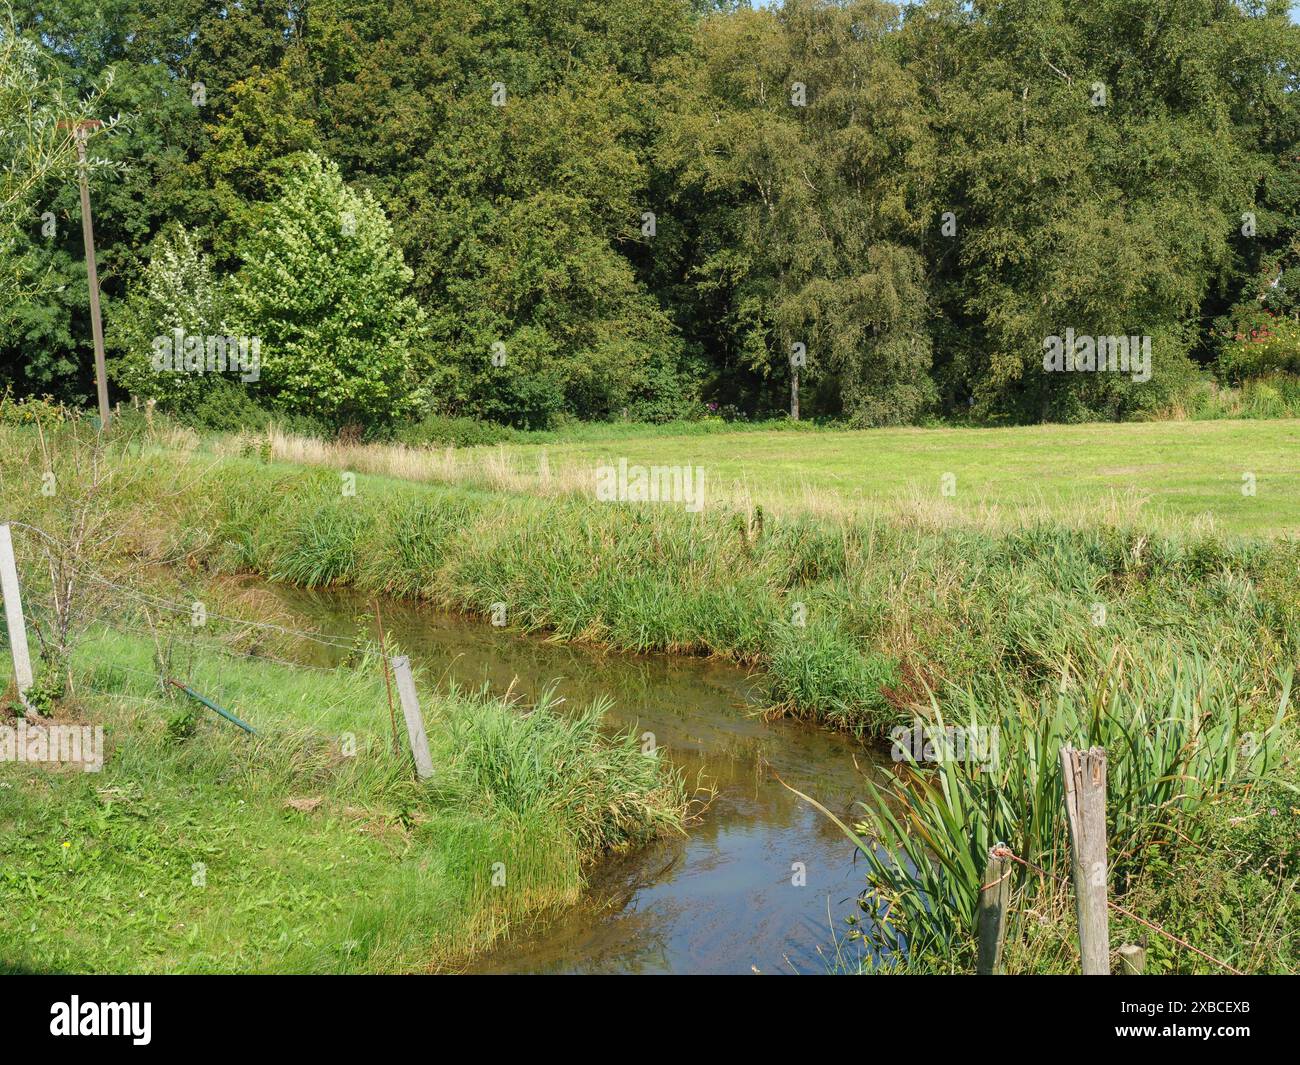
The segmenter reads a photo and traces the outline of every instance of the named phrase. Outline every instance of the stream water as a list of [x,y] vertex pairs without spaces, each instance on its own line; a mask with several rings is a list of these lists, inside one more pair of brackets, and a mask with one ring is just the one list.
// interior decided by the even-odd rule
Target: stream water
[[[606,717],[609,727],[647,732],[689,780],[714,785],[717,795],[684,837],[664,840],[630,854],[606,859],[593,871],[582,903],[565,914],[516,932],[474,967],[480,972],[663,973],[825,972],[837,953],[855,966],[861,948],[845,941],[845,918],[858,912],[854,900],[866,883],[852,846],[829,820],[782,786],[778,776],[844,817],[862,792],[861,775],[879,755],[856,742],[797,721],[765,721],[756,715],[756,685],[746,674],[726,664],[691,658],[619,655],[512,634],[481,621],[456,617],[405,604],[384,605],[385,628],[431,680],[519,693],[531,701],[550,687],[570,706],[581,707],[602,696],[614,700]],[[367,604],[359,596],[273,588],[281,610],[326,632],[351,637]]]

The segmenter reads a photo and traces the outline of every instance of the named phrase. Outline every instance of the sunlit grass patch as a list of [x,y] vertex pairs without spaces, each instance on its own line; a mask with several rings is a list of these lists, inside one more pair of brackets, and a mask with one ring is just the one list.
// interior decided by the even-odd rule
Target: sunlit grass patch
[[436,771],[432,782],[417,783],[406,755],[389,751],[387,705],[378,662],[327,671],[198,652],[184,665],[186,682],[257,727],[254,737],[157,683],[153,645],[145,637],[97,627],[78,646],[74,669],[80,718],[106,727],[108,756],[102,773],[63,772],[14,764],[0,765],[0,904],[10,917],[0,938],[0,968],[15,971],[411,971],[453,966],[492,944],[520,921],[577,900],[586,866],[603,852],[681,829],[686,800],[681,780],[629,735],[610,736],[599,729],[600,707],[574,717],[465,692],[422,696]]

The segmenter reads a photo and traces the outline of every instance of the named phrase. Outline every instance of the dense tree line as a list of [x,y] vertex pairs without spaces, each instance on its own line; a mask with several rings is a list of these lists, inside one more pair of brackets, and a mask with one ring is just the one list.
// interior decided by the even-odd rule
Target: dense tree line
[[[8,0],[0,150],[12,164],[20,120],[83,100],[116,125],[95,139],[94,216],[115,389],[182,411],[253,404],[339,424],[386,424],[430,412],[542,427],[562,417],[688,417],[710,405],[753,415],[788,409],[796,373],[801,411],[871,425],[956,415],[1017,421],[1131,416],[1172,402],[1202,375],[1300,369],[1300,157],[1294,84],[1300,39],[1281,2],[1092,0],[925,0],[900,7],[871,0],[790,0],[774,10],[673,0],[287,0]],[[35,174],[9,197],[0,321],[0,387],[79,401],[93,394],[87,297],[75,176],[64,166]],[[1151,374],[1048,372],[1044,341],[1063,334],[1150,338]],[[158,371],[158,339],[180,336],[258,338],[261,365],[255,374]],[[54,95],[17,104],[18,62]],[[1242,353],[1252,333],[1271,342]]]

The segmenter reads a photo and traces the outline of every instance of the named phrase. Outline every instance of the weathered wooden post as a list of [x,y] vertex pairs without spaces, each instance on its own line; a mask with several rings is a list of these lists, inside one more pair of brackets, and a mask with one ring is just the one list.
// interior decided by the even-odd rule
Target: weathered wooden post
[[1085,751],[1063,746],[1060,751],[1065,803],[1072,858],[1072,868],[1082,967],[1084,975],[1108,975],[1110,970],[1107,901],[1108,876],[1105,803],[1106,791],[1106,751],[1097,746]]
[[1001,975],[1003,971],[1002,957],[1005,940],[1007,917],[1011,896],[1011,864],[1009,859],[998,856],[1001,844],[991,849],[984,872],[977,913],[978,950],[977,975]]
[[408,655],[401,655],[391,661],[405,718],[410,745],[418,776],[423,780],[432,776],[434,772]]
[[26,693],[33,685],[33,677],[22,609],[18,576],[10,526],[6,523],[0,525],[0,592],[3,596],[7,629],[14,668],[15,681],[21,702],[27,707]]
[[1146,960],[1146,949],[1138,944],[1127,943],[1120,946],[1117,950],[1120,962],[1120,970],[1119,975],[1140,975],[1144,973]]

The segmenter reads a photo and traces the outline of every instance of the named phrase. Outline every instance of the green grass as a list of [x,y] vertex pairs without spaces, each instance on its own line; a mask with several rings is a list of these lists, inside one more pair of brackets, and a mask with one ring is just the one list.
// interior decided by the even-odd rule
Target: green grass
[[[355,496],[344,495],[336,471],[145,448],[116,458],[117,487],[108,506],[130,530],[120,540],[141,560],[188,557],[193,567],[251,572],[305,586],[343,584],[483,616],[502,602],[509,627],[623,649],[724,656],[764,672],[773,708],[879,736],[946,686],[961,688],[992,674],[1035,696],[1070,662],[1083,657],[1102,662],[1119,647],[1238,656],[1261,679],[1295,659],[1300,640],[1300,600],[1293,577],[1300,563],[1300,541],[1226,537],[1202,531],[1157,536],[1132,521],[1075,528],[1041,518],[1006,532],[868,516],[827,519],[713,507],[695,515],[673,506],[605,504],[573,496],[545,497],[358,475]],[[9,510],[50,531],[67,526],[66,506],[84,472],[66,455],[53,459],[67,493],[50,498],[20,490],[32,477],[34,441],[11,430],[0,460],[6,486],[17,488]],[[1092,620],[1098,606],[1106,608],[1105,625]]]
[[204,437],[201,448],[219,455],[268,453],[277,460],[420,481],[527,493],[594,499],[597,467],[626,460],[629,465],[700,467],[710,506],[852,520],[870,516],[940,528],[960,525],[1001,533],[1040,521],[1080,528],[1123,523],[1174,536],[1192,529],[1221,535],[1268,536],[1300,534],[1300,419],[1234,420],[1223,419],[995,428],[915,428],[860,430],[762,425],[735,428],[715,421],[650,427],[609,425],[562,433],[553,441],[458,447],[332,444],[283,434]]
[[[1132,521],[1145,519],[1169,527],[1209,518],[1220,532],[1240,534],[1300,533],[1300,420],[1061,425],[990,429],[962,428],[796,431],[788,429],[670,435],[666,432],[546,446],[552,471],[577,470],[626,457],[630,465],[702,465],[711,498],[728,500],[747,499],[766,507],[844,511],[872,503],[894,509],[920,501],[950,510],[957,519],[977,519],[987,510],[1014,516],[1020,510],[1081,524],[1118,506]],[[522,469],[535,462],[535,446],[505,446]],[[1254,473],[1256,495],[1242,495],[1243,473]],[[941,478],[955,474],[955,496],[942,496]]]
[[152,643],[128,632],[96,628],[79,644],[73,660],[78,696],[59,711],[106,727],[106,764],[99,774],[0,763],[0,972],[405,972],[454,967],[519,923],[576,901],[587,865],[603,852],[681,828],[685,802],[681,782],[627,735],[608,737],[598,731],[600,709],[562,717],[543,704],[528,711],[473,693],[421,694],[436,774],[430,783],[416,783],[407,757],[389,753],[385,688],[373,658],[356,669],[310,670],[198,651],[185,662],[189,683],[256,726],[256,739],[180,696],[163,696],[152,678]]
[[[1000,725],[1015,742],[1005,778],[966,782],[981,818],[928,806],[935,771],[923,768],[873,805],[875,814],[913,802],[935,816],[879,835],[893,869],[917,865],[916,840],[935,861],[964,859],[965,881],[948,872],[942,928],[930,932],[924,967],[963,967],[968,952],[973,828],[996,834],[1049,817],[1050,787],[1033,791],[1028,766],[1051,764],[1040,731],[1130,747],[1112,752],[1141,830],[1124,835],[1125,883],[1152,913],[1167,913],[1197,865],[1214,862],[1225,833],[1197,831],[1220,810],[1247,811],[1261,787],[1293,788],[1300,775],[1291,710],[1274,726],[1290,671],[1300,659],[1300,540],[1263,533],[1295,500],[1279,502],[1274,491],[1296,473],[1277,449],[1292,445],[1298,424],[1213,422],[1019,430],[783,433],[692,439],[666,454],[671,437],[618,444],[632,462],[691,461],[691,448],[714,447],[719,462],[749,463],[775,484],[795,442],[829,447],[807,465],[810,477],[846,462],[844,443],[881,443],[852,469],[859,480],[895,476],[878,451],[909,443],[937,470],[961,457],[957,491],[982,468],[986,483],[1014,496],[1033,457],[1064,485],[1072,476],[1041,456],[1087,468],[1099,433],[1116,433],[1129,450],[1192,430],[1202,449],[1199,467],[1179,448],[1162,483],[1214,482],[1248,452],[1260,491],[1253,499],[1225,490],[1230,504],[1269,507],[1274,517],[1247,535],[1226,534],[1227,521],[1157,523],[1149,508],[1092,510],[1114,484],[1074,510],[1023,507],[1003,522],[962,521],[911,506],[774,510],[718,505],[693,515],[678,507],[600,503],[574,492],[492,491],[473,483],[432,484],[358,471],[355,496],[343,495],[331,454],[309,455],[312,467],[146,445],[112,457],[118,488],[105,505],[125,527],[113,550],[137,564],[181,557],[200,575],[241,570],[305,585],[337,584],[425,601],[482,617],[503,603],[510,627],[618,648],[723,656],[756,669],[766,681],[771,710],[878,737],[915,715]],[[68,529],[67,499],[28,492],[38,460],[30,436],[0,431],[0,466],[8,511],[48,530]],[[1023,968],[1069,969],[1069,915],[1054,896],[1029,899],[1046,924],[1022,927],[1011,951]],[[1243,868],[1237,905],[1269,914],[1269,935],[1300,936],[1300,912],[1275,907],[1263,871]],[[1273,730],[1269,773],[1223,761],[1236,736]],[[57,440],[53,461],[72,499],[83,474]],[[1230,944],[1233,957],[1260,968],[1256,923]],[[916,923],[938,889],[895,881],[888,890],[912,893]],[[1025,850],[1060,869],[1053,828]],[[1237,841],[1224,853],[1272,854],[1262,843]],[[1172,794],[1163,786],[1189,775],[1208,784]],[[1195,734],[1184,732],[1174,707],[1194,709]],[[757,465],[764,446],[784,448],[780,461]],[[967,453],[977,439],[989,447],[978,460]],[[1009,460],[992,444],[1010,441]],[[848,499],[832,489],[819,499]]]

